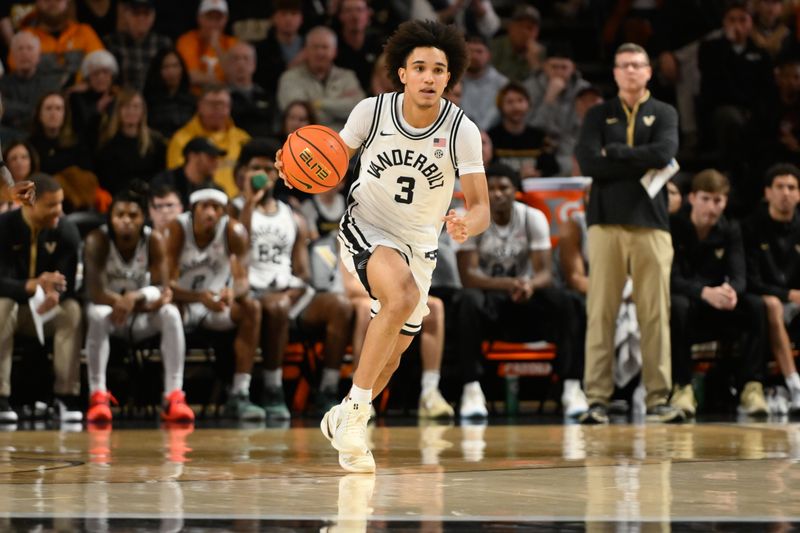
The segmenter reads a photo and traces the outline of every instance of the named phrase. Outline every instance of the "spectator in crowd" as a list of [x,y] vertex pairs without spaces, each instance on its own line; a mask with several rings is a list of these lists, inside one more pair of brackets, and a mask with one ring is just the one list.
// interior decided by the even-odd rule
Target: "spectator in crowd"
[[320,123],[337,131],[341,129],[354,106],[365,96],[354,72],[335,66],[334,61],[337,54],[337,35],[329,28],[320,26],[309,31],[305,44],[305,59],[303,63],[286,71],[281,75],[278,86],[277,101],[281,110],[285,110],[289,103],[297,98],[311,101],[316,109]]
[[99,148],[96,154],[94,168],[99,180],[99,185],[113,195],[122,190],[126,189],[132,180],[139,179],[148,182],[165,168],[166,144],[162,136],[148,127],[148,114],[144,100],[140,93],[126,88],[117,95],[117,103],[110,118],[100,134]]
[[259,137],[267,137],[274,136],[276,123],[277,110],[273,100],[264,89],[253,82],[253,75],[256,69],[257,60],[254,47],[250,43],[240,42],[231,47],[224,60],[226,77],[231,95],[231,116],[235,124],[252,136]]
[[[5,160],[0,159],[0,212],[4,212],[12,209],[15,205],[30,204],[35,197],[34,185],[32,181],[26,179],[18,180],[6,165]],[[20,167],[23,162],[23,157],[18,157],[15,166]],[[16,171],[18,176],[23,175],[18,167]],[[3,152],[3,156],[7,155],[7,150]]]
[[335,62],[337,66],[353,71],[358,78],[364,93],[369,93],[371,77],[377,58],[381,55],[386,36],[372,24],[372,11],[366,0],[340,0],[338,8],[338,19],[340,26],[338,32],[338,51]]
[[488,166],[492,161],[494,157],[494,149],[491,138],[486,130],[481,130],[482,151],[482,155],[483,161],[485,166]]
[[153,60],[159,53],[172,47],[172,42],[168,37],[155,33],[153,29],[156,15],[155,0],[123,0],[121,12],[123,24],[121,30],[112,32],[103,39],[106,47],[115,57],[118,63],[120,71],[119,79],[122,86],[132,88],[141,92],[144,88],[147,73]]
[[181,57],[174,49],[166,49],[158,53],[151,62],[147,75],[143,92],[150,115],[150,126],[166,138],[170,138],[175,132],[189,121],[196,112],[196,99],[189,89],[189,78],[188,73]]
[[[21,22],[21,29],[27,30],[39,39],[41,46],[41,59],[40,68],[46,72],[66,73],[69,77],[76,76],[85,55],[97,50],[103,49],[103,45],[94,30],[88,25],[76,22],[70,17],[69,12],[68,0],[36,0],[36,9]],[[13,58],[9,58],[9,70],[13,71],[16,67]]]
[[296,100],[289,103],[283,113],[279,136],[281,143],[285,142],[289,134],[302,127],[312,124],[318,124],[316,112],[311,102],[304,100]]
[[13,72],[8,73],[0,79],[0,91],[3,101],[3,124],[12,128],[23,131],[29,131],[36,103],[44,93],[60,89],[65,81],[65,75],[54,72],[47,72],[39,68],[41,56],[39,40],[31,33],[27,31],[20,31],[11,39],[10,56],[16,66]]
[[43,95],[36,107],[32,131],[29,141],[39,154],[41,171],[53,175],[58,173],[69,167],[74,166],[86,169],[90,168],[89,153],[78,144],[73,133],[68,109],[64,96],[58,92],[48,92]]
[[304,39],[300,32],[303,21],[303,0],[275,0],[274,5],[274,12],[272,16],[272,25],[265,39],[256,44],[256,54],[258,58],[258,64],[254,79],[256,83],[262,87],[271,95],[276,95],[280,76],[289,68],[301,64],[305,57],[304,46]]
[[683,198],[681,192],[677,185],[671,180],[667,182],[666,186],[668,194],[668,213],[671,215],[675,214],[682,208]]
[[[19,419],[9,404],[13,341],[15,333],[37,337],[37,328],[42,326],[45,337],[53,337],[54,390],[55,396],[54,408],[55,416],[62,422],[80,422],[83,416],[79,401],[80,387],[80,352],[82,336],[81,311],[77,298],[75,281],[80,241],[77,226],[62,216],[63,191],[58,183],[49,176],[38,174],[32,178],[37,193],[34,203],[0,215],[0,253],[4,259],[0,267],[0,314],[3,318],[0,330],[0,421],[13,423]],[[28,301],[35,296],[41,299],[33,317]]]
[[[576,143],[585,118],[586,114],[590,108],[602,103],[604,99],[599,90],[593,86],[588,86],[577,93],[575,101],[575,116],[572,126],[568,132],[566,141],[567,143],[571,137]],[[571,172],[573,176],[580,176],[582,174],[573,151],[571,158]],[[558,151],[563,153],[563,149]]]
[[661,189],[652,199],[639,181],[647,170],[665,168],[677,152],[678,145],[677,114],[674,108],[651,97],[646,87],[652,73],[647,52],[638,45],[627,43],[618,48],[614,57],[614,76],[619,96],[588,109],[576,149],[576,156],[583,174],[593,177],[593,184],[587,214],[588,233],[589,285],[593,289],[588,292],[584,385],[590,409],[581,418],[581,423],[608,423],[607,406],[613,392],[614,332],[623,289],[629,274],[633,284],[633,297],[641,330],[642,376],[647,393],[646,403],[647,415],[652,420],[664,422],[682,421],[684,414],[667,403],[671,390],[669,319],[670,271],[673,253],[670,240],[666,190]]
[[559,169],[554,155],[556,148],[553,142],[543,130],[528,125],[526,121],[530,110],[530,100],[527,92],[523,86],[517,82],[509,82],[497,93],[496,106],[500,112],[500,123],[488,130],[494,149],[494,159],[511,167],[523,177],[551,176],[557,174]]
[[368,93],[374,96],[385,93],[392,92],[394,89],[392,82],[387,72],[386,59],[385,54],[381,54],[376,60],[373,69],[370,81],[370,87]]
[[540,13],[535,7],[525,4],[518,4],[515,8],[507,27],[507,34],[495,38],[492,43],[491,50],[494,66],[504,75],[511,80],[521,82],[527,78],[541,67],[545,52],[545,48],[538,40],[541,21]]
[[[324,412],[339,403],[339,384],[342,360],[351,337],[353,308],[348,298],[339,292],[328,291],[316,293],[310,283],[311,276],[308,249],[308,229],[306,221],[286,204],[273,196],[274,183],[279,179],[273,163],[274,147],[271,143],[263,143],[263,149],[250,147],[247,151],[251,156],[249,162],[243,162],[244,192],[245,201],[240,218],[251,236],[249,281],[255,297],[260,301],[262,309],[261,347],[264,358],[265,394],[261,403],[270,418],[288,419],[290,415],[284,396],[281,367],[292,324],[296,324],[303,332],[324,331],[323,355],[324,365],[315,403],[318,410]],[[259,172],[267,177],[265,186],[254,191],[251,181]]]
[[184,210],[184,205],[176,188],[168,183],[160,183],[150,186],[149,202],[148,206],[149,210],[149,218],[153,229],[165,234],[170,223],[178,217]]
[[[698,52],[698,64],[701,76],[699,112],[709,139],[713,141],[720,154],[719,160],[725,170],[739,171],[743,160],[745,131],[749,124],[758,103],[767,97],[770,86],[770,62],[768,54],[752,41],[752,18],[744,1],[733,1],[727,5],[723,19],[723,36],[702,42]],[[734,193],[737,193],[738,182],[734,181]]]
[[224,72],[222,66],[223,57],[238,40],[234,37],[223,33],[227,23],[228,6],[226,0],[203,0],[198,8],[197,21],[197,28],[182,35],[175,44],[187,67],[193,90],[198,95],[205,86],[220,84],[225,81]]
[[688,198],[690,207],[671,217],[670,224],[675,255],[672,266],[670,326],[671,330],[673,379],[674,383],[671,404],[689,416],[695,415],[696,404],[691,383],[692,371],[691,345],[698,342],[741,337],[741,356],[738,360],[737,374],[741,385],[740,412],[753,416],[766,416],[768,411],[762,385],[767,345],[765,304],[760,296],[745,292],[746,283],[745,258],[741,232],[738,223],[723,216],[729,190],[728,180],[716,170],[707,169],[694,176]]
[[[777,58],[774,73],[774,93],[757,104],[758,110],[753,118],[754,126],[750,136],[752,140],[752,148],[749,152],[754,160],[758,161],[758,166],[765,169],[775,161],[781,161],[800,164],[800,57],[793,54],[786,54]],[[747,191],[755,193],[755,185]]]
[[[316,110],[311,102],[303,100],[295,100],[288,105],[283,113],[280,127],[278,133],[278,139],[281,145],[285,142],[289,135],[299,128],[312,124],[317,124],[318,120]],[[309,198],[309,194],[301,191],[297,188],[289,189],[281,179],[276,185],[274,193],[277,198],[287,202],[295,209],[299,208],[300,203]]]
[[217,187],[196,190],[190,197],[190,211],[180,215],[168,227],[167,250],[174,301],[183,305],[184,325],[187,330],[202,328],[213,331],[237,331],[233,346],[235,365],[233,382],[224,411],[225,416],[241,420],[265,420],[265,411],[250,401],[250,382],[261,323],[261,307],[249,294],[247,258],[249,242],[247,232],[241,224],[224,214],[228,201],[227,195]]
[[547,57],[540,72],[535,73],[523,82],[531,101],[528,122],[531,126],[544,130],[551,138],[555,139],[558,145],[557,158],[561,175],[568,175],[572,168],[572,159],[579,128],[575,128],[576,116],[576,98],[580,91],[589,87],[589,83],[582,78],[572,59],[572,54],[567,45],[550,46],[547,51]]
[[119,0],[73,0],[76,18],[80,22],[89,25],[95,32],[101,38],[106,36],[117,30],[118,22]]
[[800,311],[800,220],[798,220],[797,207],[800,202],[800,169],[791,164],[777,164],[768,169],[764,186],[766,205],[761,206],[743,224],[743,230],[747,268],[747,283],[749,291],[761,296],[766,307],[767,329],[772,352],[779,366],[790,394],[790,409],[794,412],[800,411],[800,383],[790,338],[797,335]]
[[184,162],[182,166],[162,172],[153,179],[153,186],[168,185],[176,190],[183,206],[188,206],[191,194],[197,190],[210,187],[213,183],[215,174],[220,164],[220,160],[225,156],[226,152],[218,147],[208,138],[198,136],[189,141],[185,146],[182,153]]
[[223,188],[229,196],[234,197],[239,193],[233,175],[233,167],[239,155],[241,146],[250,139],[249,135],[235,125],[231,118],[231,95],[227,88],[220,86],[208,86],[203,92],[199,100],[197,112],[193,118],[173,135],[168,144],[167,159],[167,168],[174,168],[183,164],[183,148],[190,139],[198,136],[207,137],[224,152],[224,158],[214,176],[215,182]]
[[4,44],[8,47],[14,35],[20,31],[22,22],[32,13],[35,8],[35,0],[19,0],[11,2],[4,2],[0,7],[0,35]]
[[542,212],[514,199],[521,188],[519,174],[507,165],[493,164],[486,169],[491,209],[491,223],[485,233],[469,239],[459,247],[457,254],[460,277],[464,288],[457,296],[458,347],[463,359],[465,382],[460,408],[461,417],[487,416],[484,397],[479,384],[482,356],[482,342],[487,339],[514,340],[548,340],[556,344],[559,376],[576,388],[567,397],[566,410],[573,410],[572,402],[580,402],[586,410],[586,401],[580,389],[580,365],[577,360],[578,320],[567,292],[553,286],[551,245],[548,221]]
[[492,5],[491,0],[478,0],[467,2],[463,0],[458,0],[439,2],[435,0],[422,0],[411,3],[410,12],[408,18],[416,20],[437,20],[445,24],[454,24],[464,32],[482,35],[488,39],[494,36],[500,28],[501,22]]
[[16,141],[4,146],[3,153],[3,160],[15,183],[20,181],[29,180],[31,176],[39,172],[39,157],[37,152],[29,142],[25,141]]
[[462,80],[462,101],[459,105],[468,117],[473,120],[480,129],[487,130],[496,125],[501,118],[496,103],[497,94],[508,82],[508,78],[498,72],[496,68],[492,65],[490,52],[487,39],[481,35],[472,34],[466,37],[470,58],[469,64]]
[[81,66],[81,73],[86,82],[85,89],[73,91],[69,96],[73,131],[83,144],[91,150],[96,149],[100,126],[107,120],[114,108],[116,98],[119,88],[114,82],[118,72],[118,66],[113,55],[105,50],[99,50],[86,55]]
[[123,189],[112,200],[108,224],[91,232],[87,237],[84,254],[85,276],[89,300],[86,311],[88,325],[86,337],[90,402],[86,417],[89,423],[110,423],[112,418],[110,404],[116,401],[106,387],[106,373],[110,352],[110,336],[120,337],[135,343],[160,334],[160,351],[164,369],[164,386],[162,420],[169,422],[192,422],[195,415],[186,403],[183,388],[183,373],[186,348],[181,314],[172,301],[164,235],[145,226],[145,198],[143,191]]
[[781,0],[755,0],[753,15],[753,27],[752,38],[755,45],[760,48],[767,51],[772,58],[776,58],[793,45],[792,33],[784,19],[784,11],[785,3]]

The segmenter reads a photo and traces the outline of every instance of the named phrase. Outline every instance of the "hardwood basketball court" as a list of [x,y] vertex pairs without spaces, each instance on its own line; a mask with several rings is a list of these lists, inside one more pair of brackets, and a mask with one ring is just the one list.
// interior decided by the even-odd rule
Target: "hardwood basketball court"
[[709,529],[712,522],[766,530],[769,523],[800,523],[800,425],[787,423],[700,423],[677,426],[653,425],[612,425],[600,428],[571,425],[426,425],[370,429],[378,470],[376,475],[345,474],[338,466],[335,454],[316,427],[271,429],[261,427],[224,429],[183,428],[0,432],[0,530],[129,530],[136,527],[176,531],[193,526],[247,531],[281,526],[304,530],[358,531],[367,529],[482,530],[504,525],[541,530],[616,530],[614,523],[666,531],[685,527]]

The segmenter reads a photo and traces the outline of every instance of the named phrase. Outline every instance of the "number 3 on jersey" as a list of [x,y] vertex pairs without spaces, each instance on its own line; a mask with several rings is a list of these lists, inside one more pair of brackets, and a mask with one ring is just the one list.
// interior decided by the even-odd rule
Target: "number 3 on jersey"
[[415,185],[415,179],[411,177],[401,176],[397,178],[397,182],[401,187],[401,194],[396,194],[394,197],[395,201],[399,203],[410,204],[413,200],[413,192]]

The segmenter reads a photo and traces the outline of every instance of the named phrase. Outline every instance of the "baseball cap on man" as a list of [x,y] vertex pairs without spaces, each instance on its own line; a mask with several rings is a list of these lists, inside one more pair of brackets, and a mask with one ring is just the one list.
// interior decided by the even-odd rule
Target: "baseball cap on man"
[[217,11],[223,13],[227,15],[229,11],[228,6],[226,0],[202,0],[199,6],[198,10],[198,14],[202,14],[213,11]]
[[226,151],[219,148],[208,138],[198,136],[191,139],[184,147],[183,152],[184,157],[189,153],[204,153],[218,157],[226,155]]
[[541,16],[539,10],[533,6],[529,5],[517,5],[517,6],[512,13],[511,18],[512,21],[518,21],[527,20],[532,21],[537,24],[540,24],[541,20]]

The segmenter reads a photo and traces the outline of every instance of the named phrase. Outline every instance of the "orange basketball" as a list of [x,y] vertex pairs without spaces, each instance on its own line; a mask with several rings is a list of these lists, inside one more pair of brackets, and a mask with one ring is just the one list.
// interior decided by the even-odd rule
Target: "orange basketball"
[[283,171],[289,184],[301,191],[313,194],[324,192],[336,186],[344,177],[347,170],[349,158],[347,148],[344,142],[338,134],[329,128],[321,125],[307,125],[290,134],[283,146],[281,158],[283,165]]

